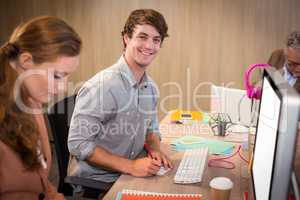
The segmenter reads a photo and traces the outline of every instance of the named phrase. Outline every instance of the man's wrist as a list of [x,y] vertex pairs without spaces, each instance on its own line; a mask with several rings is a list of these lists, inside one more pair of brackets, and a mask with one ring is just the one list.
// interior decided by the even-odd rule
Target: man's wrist
[[149,145],[152,151],[156,152],[160,152],[160,144],[158,143],[157,145],[157,142],[150,142]]
[[123,161],[121,165],[120,164],[121,168],[120,169],[122,173],[129,174],[131,174],[133,170],[134,160],[132,160],[126,159],[124,163]]
[[152,150],[154,151],[152,152],[161,153],[163,152],[159,149],[155,149],[156,150]]

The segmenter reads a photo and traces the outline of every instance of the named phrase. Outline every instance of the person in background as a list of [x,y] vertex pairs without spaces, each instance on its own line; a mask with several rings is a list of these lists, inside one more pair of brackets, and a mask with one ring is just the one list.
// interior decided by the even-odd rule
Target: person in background
[[[151,9],[139,9],[132,12],[127,20],[122,33],[124,48],[123,54],[115,64],[108,68],[98,73],[84,84],[77,95],[74,112],[71,121],[68,140],[68,145],[72,158],[69,164],[69,175],[82,177],[107,182],[114,182],[123,173],[138,177],[145,177],[155,175],[161,167],[172,168],[172,164],[169,158],[160,150],[160,136],[158,127],[157,108],[157,98],[158,90],[154,82],[146,72],[146,70],[158,53],[167,34],[168,27],[164,18],[159,12]],[[147,143],[152,152],[149,152],[151,157],[146,157],[138,158],[138,156],[143,149],[145,143]]]
[[274,51],[268,61],[268,65],[269,64],[277,69],[281,70],[283,74],[285,80],[299,92],[300,92],[300,31],[294,31],[289,35],[287,39],[286,46],[284,49],[279,49]]
[[48,180],[48,175],[52,160],[47,130],[42,110],[43,104],[45,104],[53,97],[58,94],[58,88],[61,84],[65,85],[68,77],[77,67],[79,63],[79,56],[81,48],[81,40],[78,34],[66,23],[62,20],[54,17],[46,16],[41,16],[30,20],[25,23],[20,25],[15,29],[8,42],[3,45],[0,50],[0,199],[6,200],[11,200],[64,199],[63,195],[57,193],[55,189]]

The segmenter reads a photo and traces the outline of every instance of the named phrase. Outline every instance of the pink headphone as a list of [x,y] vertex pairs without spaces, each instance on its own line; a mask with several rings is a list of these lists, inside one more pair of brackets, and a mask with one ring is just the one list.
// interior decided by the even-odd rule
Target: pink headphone
[[253,64],[249,66],[249,67],[244,74],[244,86],[247,91],[247,96],[251,99],[260,99],[262,90],[261,89],[260,87],[256,87],[256,88],[249,83],[250,81],[250,75],[253,69],[258,68],[265,68],[271,66],[268,64]]

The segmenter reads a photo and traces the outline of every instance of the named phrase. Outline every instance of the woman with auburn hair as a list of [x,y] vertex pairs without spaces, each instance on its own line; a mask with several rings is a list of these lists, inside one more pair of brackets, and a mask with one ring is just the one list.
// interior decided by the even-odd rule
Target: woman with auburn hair
[[63,196],[57,192],[48,180],[48,175],[51,164],[51,153],[46,125],[42,112],[42,106],[58,93],[59,85],[66,84],[68,75],[76,69],[79,63],[79,56],[81,48],[81,40],[77,33],[67,24],[63,20],[53,17],[44,16],[35,18],[17,27],[11,36],[8,42],[0,48],[0,199],[18,200],[37,199],[63,199]]

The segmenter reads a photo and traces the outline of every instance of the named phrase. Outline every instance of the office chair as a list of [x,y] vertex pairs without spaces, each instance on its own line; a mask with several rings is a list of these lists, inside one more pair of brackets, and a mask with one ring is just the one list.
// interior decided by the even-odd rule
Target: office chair
[[[98,199],[99,194],[105,193],[109,190],[113,183],[109,183],[78,177],[72,176],[68,176],[67,173],[69,158],[69,153],[67,145],[67,141],[70,121],[74,109],[76,94],[71,96],[67,97],[53,105],[50,109],[49,108],[47,114],[48,122],[48,126],[51,130],[54,141],[55,150],[57,155],[58,166],[59,172],[59,177],[58,192],[60,192],[67,196],[73,196],[73,198],[78,199],[82,196],[82,197],[93,198]],[[82,186],[83,192],[79,193],[75,191],[71,185],[78,186]]]

